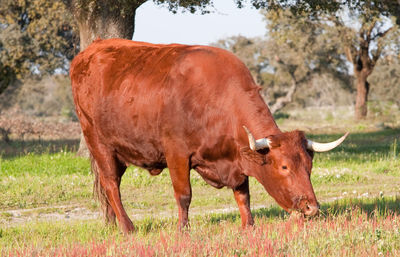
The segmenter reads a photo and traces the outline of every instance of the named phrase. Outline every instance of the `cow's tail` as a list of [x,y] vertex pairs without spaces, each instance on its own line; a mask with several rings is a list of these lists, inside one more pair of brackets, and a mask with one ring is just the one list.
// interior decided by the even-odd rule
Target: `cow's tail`
[[106,223],[115,224],[115,215],[109,202],[104,189],[101,185],[99,177],[99,172],[97,164],[95,160],[92,155],[90,155],[91,165],[91,170],[94,176],[93,195],[95,199],[99,201],[102,212],[105,219]]

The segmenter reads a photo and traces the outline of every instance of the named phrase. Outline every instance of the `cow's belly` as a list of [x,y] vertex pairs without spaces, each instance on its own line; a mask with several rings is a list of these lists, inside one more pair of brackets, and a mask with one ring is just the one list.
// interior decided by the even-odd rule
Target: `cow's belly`
[[231,162],[219,161],[221,162],[209,163],[205,162],[201,165],[196,165],[193,167],[209,185],[217,188],[221,188],[225,186],[229,188],[235,188],[241,185],[245,180],[246,176],[242,174],[238,168]]
[[219,189],[225,186],[225,185],[221,180],[217,174],[210,169],[211,168],[198,166],[195,169],[208,184],[214,187]]
[[161,150],[153,147],[140,147],[139,144],[129,144],[132,146],[128,147],[124,145],[119,145],[117,144],[113,146],[117,154],[118,159],[122,162],[128,165],[134,165],[143,168],[147,169],[151,175],[158,175],[167,166],[164,154]]

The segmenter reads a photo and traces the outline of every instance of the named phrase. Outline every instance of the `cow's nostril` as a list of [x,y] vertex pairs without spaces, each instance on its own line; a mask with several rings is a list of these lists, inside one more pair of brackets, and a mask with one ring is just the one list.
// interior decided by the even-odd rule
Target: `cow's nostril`
[[311,205],[307,204],[305,209],[304,214],[307,216],[314,216],[319,213],[319,206],[317,205]]

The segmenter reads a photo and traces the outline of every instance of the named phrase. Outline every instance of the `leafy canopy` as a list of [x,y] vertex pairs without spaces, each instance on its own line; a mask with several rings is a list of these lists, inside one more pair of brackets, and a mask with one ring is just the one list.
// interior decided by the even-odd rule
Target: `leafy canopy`
[[77,50],[76,38],[72,30],[72,22],[71,17],[67,15],[66,7],[61,1],[33,0],[3,0],[0,8],[0,94],[14,79],[20,79],[27,75],[38,76],[55,73],[55,71],[66,72],[68,68],[68,60],[72,59]]
[[[126,15],[130,15],[132,11],[135,11],[139,6],[148,1],[149,0],[111,0],[106,2],[99,0],[63,0],[66,5],[70,7],[75,11],[91,13],[97,8],[106,6],[111,13],[117,11],[122,16]],[[208,7],[213,6],[213,0],[153,0],[153,2],[159,5],[164,5],[171,11],[175,13],[179,10],[187,10],[193,13],[199,11],[203,14],[209,12]]]

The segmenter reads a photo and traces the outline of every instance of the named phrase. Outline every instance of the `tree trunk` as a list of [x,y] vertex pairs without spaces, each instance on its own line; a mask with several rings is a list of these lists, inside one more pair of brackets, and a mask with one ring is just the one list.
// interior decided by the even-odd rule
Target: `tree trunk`
[[356,74],[357,92],[355,108],[355,118],[358,120],[366,118],[367,114],[367,104],[369,89],[369,84],[367,80],[367,75],[362,73],[358,73],[360,74]]
[[84,15],[78,18],[78,23],[80,34],[80,48],[82,52],[87,46],[97,38],[103,39],[114,38],[119,38],[132,39],[134,31],[134,26],[135,14],[136,10],[132,10],[132,14],[123,16],[109,15],[107,13],[103,13],[98,16],[94,16],[95,14],[91,16]]
[[360,43],[360,48],[351,59],[352,59],[354,68],[353,66],[354,73],[356,80],[356,85],[357,92],[355,108],[355,120],[365,119],[367,115],[367,104],[369,89],[369,84],[367,80],[368,77],[372,72],[374,68],[375,64],[379,57],[379,55],[375,56],[371,60],[369,53],[370,39],[369,34],[364,37],[368,38]]
[[[74,15],[77,20],[80,34],[80,50],[82,51],[88,47],[97,38],[103,39],[114,38],[119,38],[132,39],[134,31],[134,25],[136,10],[140,6],[134,6],[128,11],[125,10],[123,16],[118,9],[107,6],[107,0],[104,6],[99,6],[95,7],[90,10],[83,10],[81,9],[73,10]],[[82,133],[81,134],[80,144],[77,155],[83,157],[89,157],[90,153],[87,147],[85,139]]]

